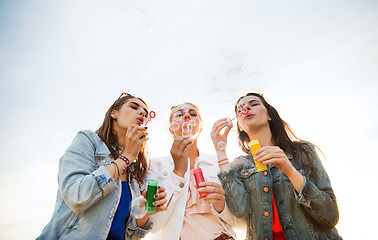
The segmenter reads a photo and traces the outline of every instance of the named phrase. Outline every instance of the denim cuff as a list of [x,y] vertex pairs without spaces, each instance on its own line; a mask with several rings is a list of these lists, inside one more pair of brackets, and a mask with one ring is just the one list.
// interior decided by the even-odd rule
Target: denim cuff
[[226,183],[235,181],[236,179],[236,173],[234,168],[232,168],[227,171],[220,171],[217,175],[219,179],[220,179],[222,183]]
[[310,207],[312,196],[314,195],[316,188],[314,184],[305,177],[304,178],[304,182],[302,187],[299,193],[298,193],[294,190],[296,194],[297,195],[295,195],[298,202],[299,203],[304,205],[308,207]]
[[115,182],[110,173],[106,168],[105,166],[100,166],[100,167],[91,173],[95,178],[98,183],[104,194],[104,196],[108,195],[111,192],[118,188]]
[[[139,238],[141,238],[145,237],[145,235],[151,231],[153,224],[150,220],[149,218],[144,228],[140,228],[136,223],[136,220],[133,216],[132,218],[128,223],[126,231],[127,235]],[[127,236],[126,239],[128,239]]]

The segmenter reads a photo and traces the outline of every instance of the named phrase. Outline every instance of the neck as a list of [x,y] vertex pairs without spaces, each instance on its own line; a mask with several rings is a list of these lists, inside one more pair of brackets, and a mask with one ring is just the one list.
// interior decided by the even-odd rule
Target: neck
[[117,135],[118,139],[118,145],[119,147],[123,147],[125,146],[125,142],[127,129],[123,129],[115,128],[114,129]]
[[199,151],[197,145],[197,139],[194,139],[194,140],[191,147],[190,148],[188,152],[188,156],[190,160],[190,167],[193,168],[197,157],[199,156]]
[[253,131],[247,132],[248,135],[250,140],[258,140],[260,144],[260,147],[269,146],[274,146],[274,144],[272,140],[272,135],[268,125],[268,127],[267,128],[263,128],[257,131]]

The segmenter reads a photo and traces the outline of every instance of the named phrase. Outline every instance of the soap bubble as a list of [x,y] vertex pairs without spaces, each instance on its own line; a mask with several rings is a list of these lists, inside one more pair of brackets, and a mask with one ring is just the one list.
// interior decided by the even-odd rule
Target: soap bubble
[[217,146],[219,150],[224,150],[225,149],[227,144],[225,142],[221,141],[217,143],[219,144]]
[[186,137],[190,137],[192,130],[193,127],[192,126],[190,123],[191,122],[184,122],[182,126],[182,136]]
[[130,214],[137,219],[143,218],[144,217],[146,213],[145,211],[146,199],[144,196],[140,195],[139,196],[134,198],[131,203],[131,212]]
[[188,122],[194,127],[195,125],[196,127],[196,121],[193,119]]
[[186,113],[189,111],[189,107],[186,105],[185,104],[182,108],[182,111]]
[[179,129],[179,124],[176,122],[172,122],[169,127],[171,131],[175,132],[176,131]]
[[176,121],[180,121],[182,119],[183,115],[181,112],[176,112],[173,116],[173,120]]

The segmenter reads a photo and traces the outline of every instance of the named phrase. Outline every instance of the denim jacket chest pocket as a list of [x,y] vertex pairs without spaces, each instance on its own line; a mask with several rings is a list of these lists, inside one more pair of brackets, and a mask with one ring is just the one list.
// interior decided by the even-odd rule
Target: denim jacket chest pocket
[[247,191],[253,191],[256,189],[257,183],[257,172],[258,174],[256,167],[248,167],[250,168],[245,168],[241,170],[240,175],[241,173],[241,177],[244,182],[244,186],[246,186]]

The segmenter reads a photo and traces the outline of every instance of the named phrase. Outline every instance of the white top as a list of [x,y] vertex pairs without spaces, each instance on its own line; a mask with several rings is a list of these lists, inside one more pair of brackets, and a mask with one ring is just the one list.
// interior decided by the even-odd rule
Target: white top
[[[151,165],[149,170],[146,175],[145,182],[152,178],[158,180],[158,185],[165,187],[167,195],[166,199],[168,200],[166,207],[169,203],[168,210],[153,215],[149,218],[153,223],[151,239],[178,240],[180,236],[183,224],[188,192],[188,187],[190,179],[190,159],[188,159],[188,169],[184,177],[180,177],[173,172],[174,164],[172,157],[170,155],[165,157],[151,159]],[[220,171],[216,156],[207,154],[200,151],[194,167],[202,169],[205,179],[209,181],[221,184],[217,176],[218,172]],[[236,238],[236,236],[230,225],[245,230],[246,226],[245,219],[239,219],[234,216],[225,205],[224,209],[220,214],[212,207],[212,211],[222,225],[230,235]]]

